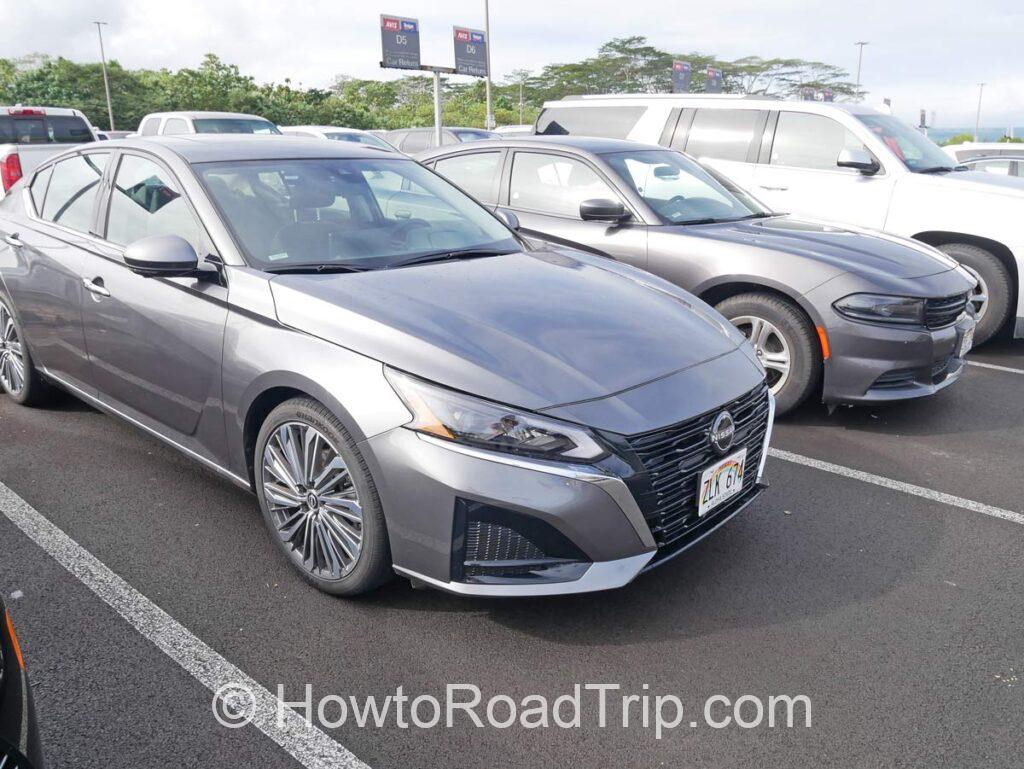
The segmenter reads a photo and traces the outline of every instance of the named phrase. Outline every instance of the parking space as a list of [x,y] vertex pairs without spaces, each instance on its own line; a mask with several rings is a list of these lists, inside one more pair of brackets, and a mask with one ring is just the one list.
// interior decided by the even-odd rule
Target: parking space
[[[712,694],[805,694],[813,703],[813,726],[794,729],[681,727],[658,741],[650,728],[600,728],[586,715],[580,729],[478,729],[461,722],[453,729],[358,728],[349,724],[327,733],[371,766],[503,766],[509,756],[536,767],[671,765],[895,765],[1017,766],[1024,743],[1019,730],[1024,653],[1019,607],[1024,581],[1024,547],[1019,524],[778,459],[769,462],[770,490],[756,505],[686,555],[616,592],[554,599],[486,602],[415,590],[401,580],[360,601],[335,600],[306,586],[273,550],[252,498],[129,426],[67,398],[47,410],[25,410],[0,398],[0,481],[210,647],[268,689],[301,698],[306,683],[316,695],[386,696],[396,689],[441,696],[447,683],[473,683],[488,695],[557,697],[584,683],[617,683],[627,692],[675,693],[694,714]],[[12,604],[31,670],[51,766],[163,766],[172,754],[184,765],[297,766],[293,759],[252,726],[230,731],[213,721],[210,693],[0,515],[0,590],[25,594]],[[841,410],[831,416],[811,405],[777,425],[776,448],[1021,513],[1024,481],[1017,469],[1024,446],[1024,406],[1018,374],[976,366],[958,386],[928,401],[874,409]],[[1008,344],[979,352],[977,361],[1024,370],[1024,351]]]

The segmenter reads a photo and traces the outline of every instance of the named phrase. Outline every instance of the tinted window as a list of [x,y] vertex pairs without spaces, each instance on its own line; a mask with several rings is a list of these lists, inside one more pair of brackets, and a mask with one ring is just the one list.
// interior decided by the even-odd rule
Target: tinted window
[[488,205],[493,205],[497,203],[495,192],[495,180],[500,170],[501,152],[486,152],[460,155],[440,160],[435,164],[435,170],[466,191],[479,201]]
[[580,203],[592,199],[620,199],[589,166],[577,160],[558,155],[518,152],[515,156],[512,170],[510,194],[510,206],[551,215],[579,218]]
[[401,145],[401,151],[412,154],[426,149],[432,146],[433,135],[433,131],[412,131],[406,137]]
[[840,153],[845,149],[855,149],[866,150],[862,142],[850,131],[831,118],[814,114],[791,112],[780,112],[770,158],[771,165],[856,173],[855,169],[839,169],[836,164]]
[[59,143],[82,143],[94,141],[94,137],[87,123],[81,118],[74,116],[34,116],[22,117],[0,116],[0,143],[36,144]]
[[237,134],[281,134],[280,130],[271,122],[260,119],[236,118],[206,118],[192,120],[196,133]]
[[723,160],[745,161],[760,115],[757,110],[712,109],[700,109],[696,113],[688,134],[686,152],[698,159],[704,157]]
[[93,153],[87,155],[74,157],[60,162],[55,165],[44,203],[42,218],[82,232],[88,232],[92,221],[93,209],[103,173],[109,158],[109,153]]
[[331,140],[362,144],[373,147],[393,151],[393,147],[383,140],[371,134],[366,133],[346,132],[329,132],[324,135]]
[[42,211],[45,194],[50,177],[52,173],[52,166],[40,171],[36,176],[29,188],[33,203],[37,213]]
[[94,137],[88,124],[81,118],[73,116],[52,116],[47,118],[48,130],[51,142],[60,143],[79,143],[92,142]]
[[179,189],[166,170],[150,160],[135,155],[125,155],[120,162],[115,178],[108,216],[106,239],[120,245],[128,245],[145,237],[156,235],[178,235],[190,242],[200,255],[205,249],[201,229],[188,207]]
[[548,108],[543,111],[538,120],[536,133],[544,135],[575,135],[625,139],[646,111],[643,106],[626,107],[582,106],[580,107],[558,107]]
[[139,130],[140,135],[147,136],[156,135],[159,128],[160,118],[148,118],[143,123]]
[[187,124],[182,118],[170,118],[164,124],[162,132],[165,135],[173,135],[184,134],[188,132]]

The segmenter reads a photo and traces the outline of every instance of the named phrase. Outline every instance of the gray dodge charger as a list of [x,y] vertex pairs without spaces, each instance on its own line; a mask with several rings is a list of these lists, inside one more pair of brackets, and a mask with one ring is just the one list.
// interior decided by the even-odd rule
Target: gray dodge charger
[[976,324],[967,299],[976,281],[954,261],[927,245],[893,236],[775,214],[723,178],[677,151],[622,140],[545,136],[441,148],[418,158],[495,210],[514,212],[525,234],[555,243],[569,243],[647,270],[689,290],[717,308],[749,337],[764,365],[781,415],[820,389],[827,405],[899,400],[930,395],[954,383],[962,373]]
[[773,400],[752,347],[722,316],[684,290],[632,267],[570,249],[532,247],[502,221],[449,183],[408,158],[356,145],[286,137],[183,136],[108,142],[60,154],[21,182],[0,205],[0,386],[19,404],[39,404],[54,385],[138,426],[257,495],[272,540],[306,579],[327,592],[350,595],[370,590],[396,571],[416,582],[460,593],[500,596],[582,592],[616,587],[685,550],[737,513],[759,494],[773,417]]

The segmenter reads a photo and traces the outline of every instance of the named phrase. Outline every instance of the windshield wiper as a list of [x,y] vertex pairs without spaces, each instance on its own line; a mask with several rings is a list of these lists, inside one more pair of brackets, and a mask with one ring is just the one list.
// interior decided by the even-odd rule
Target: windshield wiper
[[313,274],[346,273],[362,272],[367,270],[368,268],[344,264],[319,263],[317,264],[301,264],[285,266],[264,268],[265,272],[273,274]]
[[931,174],[951,172],[955,170],[955,168],[950,166],[933,166],[920,169],[918,169],[914,172],[921,174]]
[[419,264],[451,260],[490,257],[515,253],[519,250],[476,248],[468,248],[466,249],[434,253],[417,256],[388,265],[385,269],[390,269]]

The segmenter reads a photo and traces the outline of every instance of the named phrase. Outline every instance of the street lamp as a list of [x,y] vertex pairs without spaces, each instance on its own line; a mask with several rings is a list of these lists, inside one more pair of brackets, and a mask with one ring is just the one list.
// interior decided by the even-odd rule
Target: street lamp
[[870,43],[867,41],[859,41],[854,44],[859,47],[856,83],[856,88],[858,92],[860,91],[862,63],[864,47]]
[[986,84],[983,82],[978,84],[979,91],[978,98],[978,104],[976,116],[976,122],[974,136],[974,142],[980,142],[980,118],[981,114],[983,90]]
[[108,112],[109,124],[111,132],[115,129],[109,83],[101,27],[107,25],[107,22],[97,21],[92,22],[97,26],[100,47],[102,71]]
[[485,20],[486,58],[486,66],[487,72],[485,85],[486,91],[486,111],[485,128],[491,131],[495,126],[495,121],[493,112],[492,97],[491,58],[491,51],[492,43],[489,22],[489,0],[484,0]]

